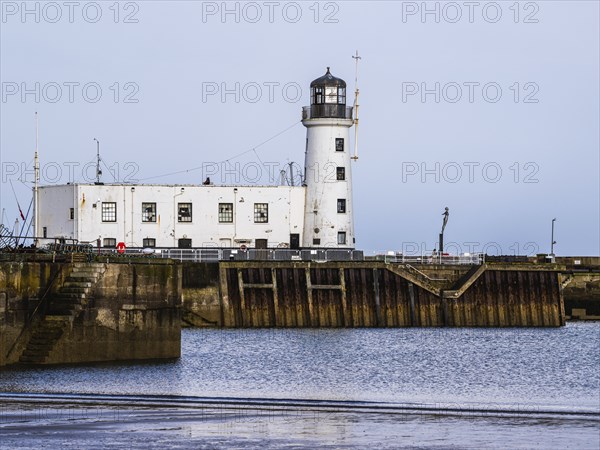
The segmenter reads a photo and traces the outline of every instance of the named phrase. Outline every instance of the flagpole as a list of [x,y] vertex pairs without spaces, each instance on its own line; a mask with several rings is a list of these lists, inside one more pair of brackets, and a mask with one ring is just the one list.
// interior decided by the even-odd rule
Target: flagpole
[[39,160],[38,156],[39,134],[38,118],[38,114],[36,111],[35,115],[36,129],[36,140],[34,162],[34,213],[33,217],[34,223],[33,229],[34,239],[34,243],[37,248],[38,244],[38,240],[39,232],[38,234],[39,220],[39,202],[38,191],[40,175],[39,172]]

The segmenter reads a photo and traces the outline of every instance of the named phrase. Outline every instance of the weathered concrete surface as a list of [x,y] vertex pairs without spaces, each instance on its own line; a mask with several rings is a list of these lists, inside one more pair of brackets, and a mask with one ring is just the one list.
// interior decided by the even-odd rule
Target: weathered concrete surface
[[17,338],[30,323],[30,316],[37,306],[39,297],[47,290],[50,281],[56,278],[58,283],[62,281],[61,263],[40,262],[42,263],[2,262],[0,266],[0,366],[7,364],[6,356]]
[[184,263],[182,269],[182,299],[183,305],[182,318],[184,326],[191,326],[202,327],[219,325],[222,321],[222,313],[220,297],[219,274],[219,268],[218,264],[210,263]]
[[565,309],[568,318],[586,320],[600,320],[600,271],[576,272],[572,272],[564,274],[565,280],[564,287]]
[[[203,281],[203,287],[194,288],[193,295],[186,297],[184,309],[192,309],[197,316],[219,319],[217,325],[227,327],[354,327],[469,326],[499,327],[504,326],[562,326],[565,319],[560,271],[565,268],[557,265],[516,264],[488,264],[477,267],[444,267],[437,270],[430,267],[386,264],[382,262],[342,262],[330,263],[255,261],[251,262],[223,262],[218,265],[219,304],[216,299],[217,291],[214,284]],[[220,311],[217,315],[217,303]]]
[[96,361],[135,360],[161,358],[176,358],[180,356],[181,340],[181,317],[180,313],[181,285],[181,270],[177,264],[108,264],[104,275],[95,287],[90,301],[84,310],[75,319],[70,330],[50,355],[48,363],[62,363]]
[[[123,264],[107,263],[102,275],[93,288],[81,310],[72,312],[72,316],[55,316],[67,321],[67,326],[45,360],[45,364],[165,358],[175,358],[180,356],[181,333],[181,266],[173,263],[153,263]],[[15,363],[19,358],[19,351],[11,351],[17,337],[21,336],[15,348],[23,347],[37,323],[30,323],[29,314],[34,307],[32,300],[39,298],[52,268],[40,268],[31,262],[18,267],[1,264],[0,293],[11,299],[0,320],[1,341],[0,354],[0,365]],[[48,299],[48,308],[52,310],[53,300],[51,295]],[[68,274],[70,265],[65,263],[63,273]],[[58,280],[56,290],[62,281]]]

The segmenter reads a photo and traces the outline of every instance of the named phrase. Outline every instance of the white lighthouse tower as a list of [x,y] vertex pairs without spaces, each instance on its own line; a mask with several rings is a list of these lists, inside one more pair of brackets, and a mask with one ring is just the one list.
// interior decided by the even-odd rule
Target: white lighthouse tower
[[353,124],[352,107],[346,107],[346,82],[333,76],[328,66],[326,74],[311,83],[311,105],[303,108],[303,124],[307,129],[307,136],[305,162],[305,182],[306,188],[305,215],[303,235],[303,247],[340,248],[354,248],[355,241],[352,199],[351,160],[349,137],[349,129]]

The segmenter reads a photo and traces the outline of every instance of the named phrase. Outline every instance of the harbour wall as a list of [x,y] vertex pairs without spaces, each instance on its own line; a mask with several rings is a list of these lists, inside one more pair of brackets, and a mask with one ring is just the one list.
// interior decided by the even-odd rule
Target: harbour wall
[[431,327],[452,326],[507,327],[511,326],[550,327],[562,326],[565,322],[562,267],[557,265],[515,264],[485,264],[481,266],[413,266],[372,261],[323,263],[305,262],[248,261],[244,262],[222,262],[218,264],[185,264],[183,268],[183,306],[188,325],[232,327]]
[[572,256],[568,257],[556,257],[556,262],[565,266],[564,279],[564,288],[565,308],[567,319],[578,320],[600,320],[600,257],[584,256]]
[[580,320],[600,320],[600,269],[580,270],[578,271],[571,271],[564,274],[565,280],[564,294],[567,319]]
[[515,326],[562,326],[567,318],[595,318],[600,288],[600,275],[596,266],[571,268],[557,264],[509,263],[487,263],[481,266],[388,264],[381,261],[342,262],[258,261],[207,263],[179,263],[151,258],[90,263],[0,262],[0,366],[17,362],[46,364],[162,358],[177,358],[180,354],[180,326],[217,327],[411,327],[471,326],[492,327]]
[[44,364],[170,358],[180,357],[181,339],[181,266],[169,261],[150,261],[142,263],[123,264],[113,263],[0,263],[0,366],[19,362]]

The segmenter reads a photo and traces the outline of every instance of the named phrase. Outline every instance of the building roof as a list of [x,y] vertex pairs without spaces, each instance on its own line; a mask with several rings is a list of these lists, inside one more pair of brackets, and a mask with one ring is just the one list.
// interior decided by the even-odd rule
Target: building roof
[[119,183],[104,183],[100,184],[90,183],[81,183],[75,182],[73,183],[45,185],[39,187],[42,188],[51,188],[71,186],[87,186],[94,187],[92,186],[103,187],[152,187],[175,188],[183,187],[188,188],[235,188],[298,188],[304,186],[274,185],[230,185],[212,184],[208,185],[196,184],[151,184]]
[[346,82],[339,78],[333,76],[330,72],[330,67],[327,67],[327,71],[326,74],[318,78],[311,82],[310,87],[327,86],[333,86],[345,88],[346,86]]

